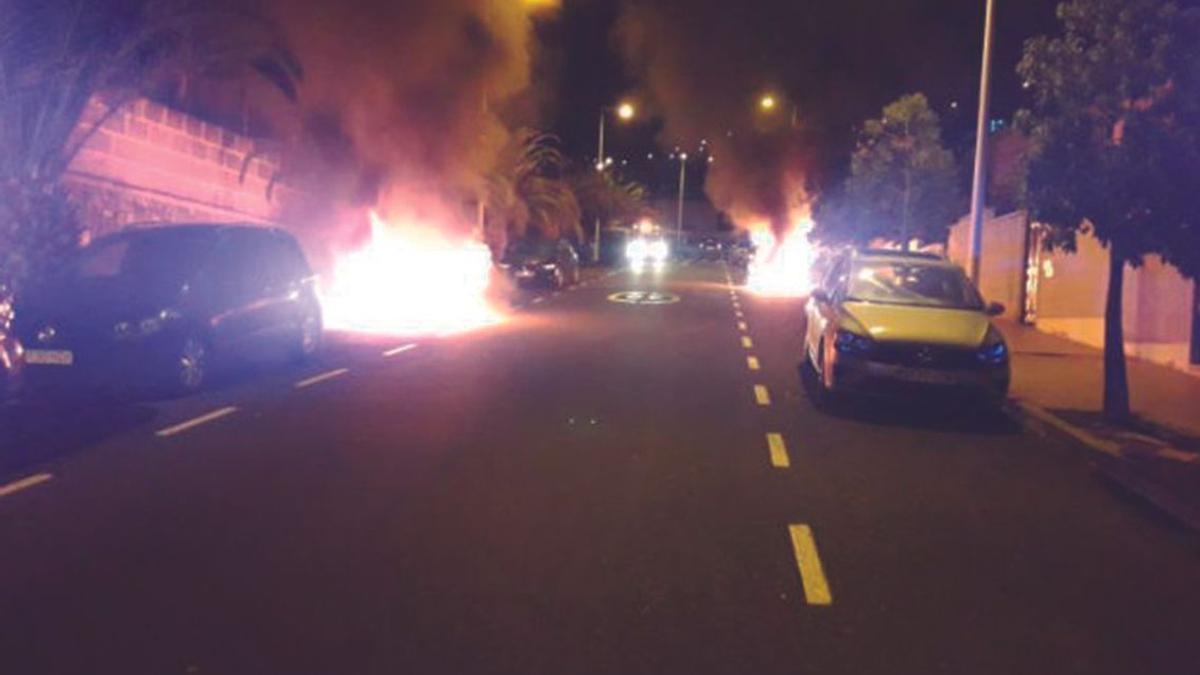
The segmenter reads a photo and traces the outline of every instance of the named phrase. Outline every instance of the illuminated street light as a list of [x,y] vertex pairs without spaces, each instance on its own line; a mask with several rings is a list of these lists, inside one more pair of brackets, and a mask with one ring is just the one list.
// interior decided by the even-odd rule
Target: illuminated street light
[[[598,172],[603,172],[612,162],[611,158],[605,159],[605,132],[607,113],[614,108],[604,107],[600,109],[599,120],[598,147],[596,168]],[[615,109],[617,117],[624,122],[633,118],[636,112],[634,106],[628,102],[621,102]],[[600,235],[601,225],[599,216],[597,216],[594,225],[593,260],[599,262],[600,250]]]
[[761,109],[768,112],[773,111],[777,105],[777,100],[772,94],[765,94],[760,98],[759,104]]

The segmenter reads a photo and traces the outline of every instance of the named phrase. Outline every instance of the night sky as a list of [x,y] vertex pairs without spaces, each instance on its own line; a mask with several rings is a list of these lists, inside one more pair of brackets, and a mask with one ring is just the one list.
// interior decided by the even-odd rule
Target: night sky
[[[815,162],[824,176],[835,177],[844,172],[856,127],[890,101],[914,90],[926,93],[942,118],[948,142],[962,155],[970,146],[973,134],[984,9],[984,0],[878,0],[718,2],[714,0],[689,0],[679,13],[686,23],[673,32],[677,38],[695,41],[682,47],[722,55],[728,51],[748,62],[731,64],[722,70],[777,89],[799,104],[819,131]],[[614,27],[628,6],[659,4],[612,0],[565,0],[561,15],[539,28],[544,77],[554,80],[555,96],[546,97],[551,128],[561,136],[571,155],[594,157],[598,110],[626,95],[638,96],[642,86],[614,36]],[[1023,42],[1031,36],[1056,31],[1055,0],[998,0],[992,117],[1009,118],[1022,103],[1020,86],[1014,71]],[[663,120],[652,110],[636,124],[619,127],[610,134],[608,154],[646,161],[646,153],[655,150],[655,141],[678,142],[663,135]],[[728,96],[727,89],[714,82],[713,98]],[[710,5],[708,22],[701,11],[693,22],[693,9]]]

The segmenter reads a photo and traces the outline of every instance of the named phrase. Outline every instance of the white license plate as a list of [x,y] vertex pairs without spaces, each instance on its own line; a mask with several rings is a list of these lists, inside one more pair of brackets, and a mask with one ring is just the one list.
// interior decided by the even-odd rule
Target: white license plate
[[921,384],[947,385],[963,383],[963,379],[960,375],[956,373],[914,368],[898,368],[894,374],[898,379]]
[[24,351],[24,360],[26,364],[37,365],[68,366],[73,365],[74,359],[73,352],[65,350],[46,350],[33,349]]

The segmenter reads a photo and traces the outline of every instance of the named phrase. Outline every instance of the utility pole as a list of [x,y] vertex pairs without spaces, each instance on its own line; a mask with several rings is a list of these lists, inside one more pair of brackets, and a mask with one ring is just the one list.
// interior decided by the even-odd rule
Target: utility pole
[[679,157],[680,161],[680,168],[679,189],[677,219],[677,246],[681,244],[683,236],[683,224],[684,202],[686,179],[686,167],[687,153],[680,153]]
[[[604,161],[605,121],[606,110],[602,109],[599,116],[599,126],[597,159],[596,170],[601,173],[601,179],[603,179]],[[594,231],[592,251],[593,263],[599,263],[600,257],[601,217],[597,211],[594,222]]]
[[994,0],[986,0],[986,6],[983,50],[981,72],[974,169],[971,204],[971,226],[969,271],[971,278],[976,284],[980,284],[984,211],[986,202],[988,122],[990,95],[990,78],[993,34]]

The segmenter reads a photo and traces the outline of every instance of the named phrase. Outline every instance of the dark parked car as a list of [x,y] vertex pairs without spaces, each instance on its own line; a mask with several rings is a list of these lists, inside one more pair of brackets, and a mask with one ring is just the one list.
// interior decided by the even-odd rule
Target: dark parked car
[[721,241],[712,237],[705,237],[698,244],[699,256],[702,260],[707,260],[714,261],[722,259],[724,255],[724,247]]
[[548,286],[554,288],[560,288],[580,282],[580,259],[574,248],[565,240],[521,240],[509,246],[499,265],[520,286]]
[[312,273],[297,240],[281,230],[254,226],[191,224],[138,228],[97,239],[74,254],[58,275],[34,286],[18,298],[14,329],[24,348],[22,377],[32,390],[65,386],[86,390],[134,385],[164,386],[177,392],[193,391],[205,385],[217,360],[229,357],[263,357],[267,352],[302,359],[315,353],[322,339],[322,318]]

